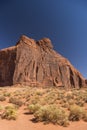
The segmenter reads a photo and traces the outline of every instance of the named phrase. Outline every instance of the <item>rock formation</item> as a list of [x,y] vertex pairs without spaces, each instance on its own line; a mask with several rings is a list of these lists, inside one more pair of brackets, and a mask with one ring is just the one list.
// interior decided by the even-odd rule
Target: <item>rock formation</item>
[[52,86],[70,88],[78,88],[85,87],[86,85],[85,79],[82,76],[71,64],[67,59],[63,57],[55,51],[53,50],[53,46],[49,38],[43,38],[42,40],[36,41],[23,35],[19,40],[15,46],[4,49],[0,51],[0,86],[4,86],[18,84],[23,84],[33,86],[43,86],[47,87]]

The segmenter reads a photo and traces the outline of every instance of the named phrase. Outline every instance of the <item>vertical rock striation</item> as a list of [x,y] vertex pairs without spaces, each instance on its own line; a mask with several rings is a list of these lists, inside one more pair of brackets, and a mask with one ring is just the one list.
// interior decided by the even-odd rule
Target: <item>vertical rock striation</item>
[[17,84],[24,84],[32,86],[47,86],[45,87],[52,86],[69,88],[78,88],[85,87],[86,85],[85,79],[82,76],[71,64],[68,60],[53,50],[53,46],[49,38],[43,38],[42,40],[36,41],[23,35],[19,40],[16,45],[16,46],[5,49],[0,51],[0,86],[3,86]]

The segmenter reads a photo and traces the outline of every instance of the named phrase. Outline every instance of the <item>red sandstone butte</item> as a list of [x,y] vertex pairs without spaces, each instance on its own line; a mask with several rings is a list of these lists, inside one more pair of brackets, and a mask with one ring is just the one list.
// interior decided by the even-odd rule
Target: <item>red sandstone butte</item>
[[54,50],[53,51],[53,46],[50,39],[46,38],[41,39],[43,40],[36,41],[23,35],[24,36],[21,36],[19,40],[15,46],[0,50],[0,86],[6,86],[10,85],[21,84],[33,86],[39,86],[52,87],[52,86],[68,88],[79,88],[84,87],[87,85],[84,78],[82,76],[79,71],[77,71],[69,61],[65,58],[59,54]]

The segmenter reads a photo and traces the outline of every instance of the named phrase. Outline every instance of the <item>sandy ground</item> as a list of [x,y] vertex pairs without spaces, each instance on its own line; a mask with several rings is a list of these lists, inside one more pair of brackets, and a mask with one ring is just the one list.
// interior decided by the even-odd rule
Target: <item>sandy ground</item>
[[30,120],[34,117],[30,115],[27,115],[21,114],[17,120],[15,121],[9,121],[0,119],[0,130],[59,130],[57,129],[62,130],[86,130],[87,128],[87,123],[82,121],[72,123],[67,127],[56,126],[51,124],[44,125],[43,123],[34,123]]
[[[45,125],[42,123],[35,123],[31,121],[33,117],[33,115],[28,115],[24,114],[24,108],[21,108],[18,113],[19,113],[18,117],[16,121],[10,120],[0,119],[0,130],[87,130],[87,122],[82,121],[76,122],[71,122],[69,126],[68,127],[64,127],[56,125],[50,124]],[[13,91],[19,88],[8,88],[6,89],[10,92],[14,92]]]

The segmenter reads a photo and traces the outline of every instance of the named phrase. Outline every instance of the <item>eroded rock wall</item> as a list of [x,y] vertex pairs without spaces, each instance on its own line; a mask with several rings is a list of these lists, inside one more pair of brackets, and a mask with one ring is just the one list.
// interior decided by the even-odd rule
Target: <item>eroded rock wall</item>
[[68,88],[79,88],[84,87],[87,85],[84,78],[82,76],[71,64],[68,60],[53,50],[53,46],[49,38],[43,38],[42,40],[36,41],[32,39],[25,36],[22,36],[17,43],[15,47],[10,48],[0,51],[0,86],[10,85],[15,84],[23,84],[33,86],[38,86],[52,87],[52,86]]
[[16,53],[16,47],[12,47],[10,48],[4,49],[0,51],[0,86],[8,86],[13,85],[13,78],[15,67]]

